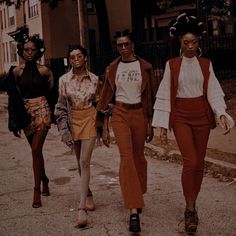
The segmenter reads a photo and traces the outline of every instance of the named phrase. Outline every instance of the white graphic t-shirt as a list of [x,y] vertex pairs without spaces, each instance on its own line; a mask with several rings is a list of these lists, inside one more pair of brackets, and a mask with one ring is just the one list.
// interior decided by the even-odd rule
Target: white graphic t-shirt
[[141,73],[140,64],[138,60],[130,62],[120,62],[117,69],[116,76],[115,85],[116,83],[116,101],[119,101],[125,103],[131,104],[140,103],[141,101],[141,86],[142,80]]

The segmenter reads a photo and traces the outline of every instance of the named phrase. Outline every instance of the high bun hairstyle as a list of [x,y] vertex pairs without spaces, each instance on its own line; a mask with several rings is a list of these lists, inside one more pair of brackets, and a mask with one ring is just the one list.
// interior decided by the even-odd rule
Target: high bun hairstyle
[[35,34],[31,36],[28,35],[29,31],[27,27],[19,27],[21,28],[17,28],[17,30],[13,32],[9,33],[9,34],[17,43],[17,51],[18,55],[24,59],[23,54],[25,42],[26,43],[30,41],[30,42],[34,43],[37,50],[36,58],[35,58],[36,60],[40,59],[43,55],[46,49],[44,45],[44,41],[39,36],[39,34]]
[[206,30],[204,25],[203,22],[198,21],[198,19],[194,16],[187,16],[187,14],[185,13],[181,13],[171,24],[171,26],[169,31],[170,37],[177,39],[178,39],[187,33],[192,33],[199,37],[206,33]]
[[134,38],[132,32],[131,32],[127,29],[123,31],[119,31],[115,32],[114,38],[115,40],[120,37],[127,37],[133,42],[134,42]]

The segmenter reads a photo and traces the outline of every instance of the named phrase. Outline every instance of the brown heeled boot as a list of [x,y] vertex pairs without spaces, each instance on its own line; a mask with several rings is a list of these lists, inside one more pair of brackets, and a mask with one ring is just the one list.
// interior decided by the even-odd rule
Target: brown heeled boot
[[32,207],[34,208],[38,208],[42,206],[41,201],[41,193],[40,188],[34,188],[33,200]]

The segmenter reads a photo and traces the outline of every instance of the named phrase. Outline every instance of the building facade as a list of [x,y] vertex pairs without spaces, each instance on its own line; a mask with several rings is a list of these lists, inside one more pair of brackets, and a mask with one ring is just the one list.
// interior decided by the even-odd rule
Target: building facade
[[[133,32],[136,39],[136,52],[145,57],[153,64],[154,68],[161,68],[168,56],[174,55],[174,48],[170,48],[168,43],[169,37],[169,24],[178,15],[183,12],[198,16],[204,21],[207,26],[209,36],[213,35],[218,36],[226,34],[235,35],[235,24],[236,20],[235,5],[232,0],[162,0],[158,1],[154,0],[147,1],[139,0],[82,0],[86,5],[86,26],[85,30],[88,36],[89,55],[92,57],[91,66],[95,73],[100,74],[104,71],[105,66],[108,64],[115,52],[115,47],[111,43],[112,49],[104,48],[104,34],[109,33],[106,43],[113,41],[113,36],[115,32],[120,30],[129,29]],[[24,0],[20,8],[16,9],[14,5],[8,6],[2,3],[0,6],[1,29],[0,34],[0,73],[7,72],[10,66],[19,64],[20,60],[16,52],[16,44],[8,34],[9,33],[24,25],[28,26],[30,35],[34,34],[38,34],[45,40],[46,51],[41,62],[50,65],[58,76],[65,70],[67,53],[69,45],[78,44],[80,40],[80,30],[78,4],[79,0],[75,1],[71,0],[59,1],[58,6],[52,10],[47,4],[43,4],[38,0]],[[105,8],[100,9],[103,1]],[[108,24],[101,25],[101,22]]]
[[[0,16],[1,22],[0,41],[1,47],[0,51],[1,55],[0,66],[0,74],[8,71],[11,65],[18,65],[21,60],[17,54],[16,44],[12,38],[7,34],[14,31],[19,27],[26,25],[29,29],[29,34],[39,34],[44,40],[46,48],[42,63],[51,64],[52,61],[58,59],[66,58],[69,45],[78,44],[80,35],[79,28],[79,22],[77,1],[60,1],[57,7],[51,10],[48,5],[42,3],[38,0],[27,0],[22,2],[21,8],[17,9],[14,5],[6,6],[3,2],[0,6]],[[116,30],[131,29],[131,22],[130,1],[122,0],[119,3],[115,0],[106,0],[107,10],[110,27],[110,34],[111,40]],[[98,25],[97,21],[96,12],[93,1],[87,1],[88,25],[89,44],[94,55],[100,50]],[[121,13],[124,14],[125,17],[121,17]]]

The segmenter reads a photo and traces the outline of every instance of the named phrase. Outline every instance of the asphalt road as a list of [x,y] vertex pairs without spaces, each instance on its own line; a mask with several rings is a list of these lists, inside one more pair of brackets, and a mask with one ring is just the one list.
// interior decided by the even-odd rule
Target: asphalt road
[[[32,209],[32,192],[33,188],[32,163],[30,149],[24,136],[20,139],[14,137],[7,129],[7,116],[6,112],[0,112],[0,236],[71,236],[75,235],[92,236],[96,235],[103,236],[114,236],[131,235],[128,231],[128,211],[124,209],[120,191],[118,173],[119,161],[118,147],[114,144],[109,148],[98,146],[94,149],[91,166],[91,186],[97,208],[95,212],[88,212],[89,226],[82,230],[75,227],[78,214],[79,196],[79,177],[75,158],[61,142],[55,125],[51,128],[45,144],[44,153],[46,170],[50,181],[49,185],[51,193],[50,197],[42,197],[42,208]],[[148,163],[148,191],[145,195],[145,207],[141,216],[142,236],[170,236],[185,235],[183,222],[184,202],[180,180],[181,168],[179,164],[154,159],[147,157]],[[205,176],[197,205],[200,219],[197,236],[231,236],[236,235],[236,183],[230,184],[211,177]]]

